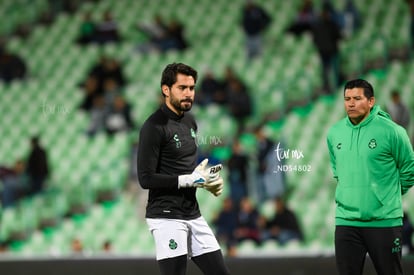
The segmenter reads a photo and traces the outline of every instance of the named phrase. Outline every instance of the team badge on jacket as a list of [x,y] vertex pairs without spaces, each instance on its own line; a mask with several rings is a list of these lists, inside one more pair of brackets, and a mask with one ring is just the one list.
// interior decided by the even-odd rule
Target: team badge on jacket
[[377,143],[375,139],[371,139],[369,143],[368,142],[368,147],[371,149],[373,149],[377,147]]

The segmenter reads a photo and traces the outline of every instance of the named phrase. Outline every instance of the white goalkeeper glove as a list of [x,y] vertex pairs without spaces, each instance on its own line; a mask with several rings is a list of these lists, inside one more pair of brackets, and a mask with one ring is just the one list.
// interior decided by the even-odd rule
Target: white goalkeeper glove
[[217,197],[218,196],[222,193],[223,189],[223,180],[221,176],[220,176],[214,181],[208,182],[203,185],[203,189],[204,188],[210,192],[215,196]]
[[220,172],[222,169],[222,165],[220,164],[216,165],[215,165],[208,168],[209,170],[209,175],[206,184],[213,182],[219,179],[220,177]]
[[191,174],[182,175],[178,176],[178,188],[199,187],[203,187],[204,183],[215,181],[220,177],[219,173],[222,167],[221,164],[213,166],[208,168],[207,166],[208,162],[208,159],[204,159],[195,169]]

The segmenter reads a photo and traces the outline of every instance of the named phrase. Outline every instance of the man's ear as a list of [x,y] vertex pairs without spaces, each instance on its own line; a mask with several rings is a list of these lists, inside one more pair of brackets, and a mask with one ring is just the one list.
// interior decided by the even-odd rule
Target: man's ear
[[371,97],[369,100],[370,105],[371,109],[375,104],[376,100],[375,102],[375,97]]
[[169,94],[170,90],[168,86],[166,85],[162,85],[161,90],[162,88],[162,93],[164,96],[165,97],[169,97]]

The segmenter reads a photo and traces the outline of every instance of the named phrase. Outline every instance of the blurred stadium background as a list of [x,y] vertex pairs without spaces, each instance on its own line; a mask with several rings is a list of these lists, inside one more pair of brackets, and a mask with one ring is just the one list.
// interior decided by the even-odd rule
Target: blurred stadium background
[[[13,207],[1,209],[0,240],[8,240],[7,252],[0,254],[0,266],[18,269],[18,262],[41,258],[43,264],[65,269],[56,259],[71,259],[71,239],[78,236],[83,242],[87,259],[105,259],[121,270],[121,261],[115,264],[114,259],[120,258],[132,265],[127,259],[151,259],[154,254],[153,241],[147,229],[143,215],[145,196],[130,184],[130,167],[132,146],[137,139],[139,129],[109,138],[103,133],[89,139],[84,133],[90,120],[78,107],[84,97],[79,85],[102,54],[113,57],[120,61],[128,82],[124,92],[133,109],[133,118],[138,127],[158,105],[160,73],[167,63],[178,61],[190,64],[202,73],[208,67],[220,77],[228,65],[232,66],[250,88],[255,108],[247,125],[255,125],[267,117],[265,128],[270,137],[275,140],[284,139],[288,148],[300,148],[304,153],[305,158],[288,162],[311,165],[312,172],[286,174],[289,191],[288,203],[297,214],[305,234],[305,241],[281,246],[272,241],[258,247],[249,242],[240,243],[238,258],[275,259],[297,258],[290,267],[297,265],[301,258],[333,257],[334,203],[334,184],[330,170],[325,138],[327,128],[343,116],[341,87],[332,95],[321,95],[320,62],[309,34],[297,37],[284,32],[294,18],[302,0],[256,0],[271,14],[273,20],[265,35],[264,55],[250,63],[245,59],[244,36],[239,24],[243,0],[192,1],[128,0],[74,1],[78,8],[71,13],[59,12],[49,26],[36,24],[41,14],[51,9],[51,0],[0,0],[0,35],[8,37],[6,46],[8,50],[19,55],[27,62],[29,75],[25,80],[16,80],[8,84],[0,82],[0,163],[10,165],[28,153],[30,136],[39,133],[42,143],[48,151],[52,172],[45,191],[36,197],[23,199]],[[414,66],[409,57],[409,30],[410,14],[406,1],[362,0],[355,3],[362,14],[363,24],[353,36],[341,41],[340,54],[341,66],[348,77],[363,76],[373,84],[379,104],[385,106],[392,89],[398,88],[405,102],[414,113]],[[151,22],[156,12],[167,18],[179,18],[185,26],[185,35],[191,46],[183,52],[171,51],[164,54],[153,53],[145,54],[134,52],[135,45],[147,39],[135,29],[138,22]],[[223,143],[212,148],[207,148],[213,157],[224,161],[229,157],[231,139],[236,132],[236,123],[225,108],[211,105],[204,107],[194,107],[193,111],[198,121],[201,136],[221,136]],[[90,11],[94,19],[101,20],[103,12],[109,9],[113,13],[123,38],[121,42],[100,46],[94,45],[80,46],[75,43],[84,11]],[[217,199],[206,192],[197,192],[203,215],[208,221],[220,209],[222,200],[226,194]],[[25,39],[10,35],[22,23],[32,25],[31,34]],[[255,137],[246,132],[241,138],[244,148],[252,154],[255,149]],[[414,191],[404,197],[404,206],[414,221]],[[113,247],[110,256],[101,254],[101,245],[106,240],[111,240]],[[265,204],[259,209],[263,215],[271,215],[271,206]],[[234,271],[243,264],[235,259],[227,259]],[[339,9],[343,7],[345,0],[336,0],[332,3]],[[333,268],[331,260],[326,263],[322,262],[320,268]],[[320,7],[322,1],[314,1],[315,7]],[[309,274],[299,270],[295,273],[282,274]]]

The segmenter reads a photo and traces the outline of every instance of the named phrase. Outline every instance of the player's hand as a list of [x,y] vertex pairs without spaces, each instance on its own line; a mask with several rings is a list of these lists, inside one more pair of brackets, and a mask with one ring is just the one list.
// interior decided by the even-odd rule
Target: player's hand
[[191,174],[184,175],[180,175],[178,178],[178,188],[200,187],[202,187],[205,182],[206,184],[208,177],[208,172],[207,167],[208,159],[204,159],[195,169]]
[[209,172],[208,170],[207,184],[211,182],[213,182],[219,179],[220,177],[220,172],[222,169],[222,164],[217,164],[219,165],[215,165],[208,168]]
[[191,174],[184,175],[180,175],[178,178],[178,188],[201,187],[202,187],[203,184],[207,182],[208,176],[207,167],[208,159],[204,159],[195,169]]
[[204,159],[195,169],[193,173],[197,173],[202,176],[205,180],[205,182],[203,185],[210,182],[216,181],[220,176],[220,172],[222,169],[222,165],[220,164],[209,167],[208,166],[208,159]]
[[215,196],[219,196],[222,192],[223,191],[223,187],[224,183],[222,178],[220,177],[214,181],[208,182],[203,185],[203,189],[204,188],[210,192]]
[[208,159],[204,159],[195,169],[192,174],[182,175],[178,177],[178,188],[199,187],[203,187],[204,184],[209,182],[216,181],[220,176],[219,172],[222,168],[221,164],[210,167],[207,167]]

